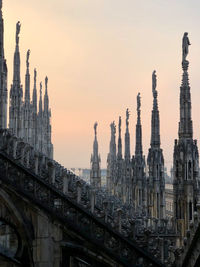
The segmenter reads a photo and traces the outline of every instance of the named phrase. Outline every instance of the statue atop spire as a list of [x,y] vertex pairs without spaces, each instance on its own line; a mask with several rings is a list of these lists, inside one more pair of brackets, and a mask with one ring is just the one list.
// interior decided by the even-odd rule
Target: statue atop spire
[[16,45],[20,44],[19,43],[19,35],[21,27],[21,23],[18,21],[16,25]]
[[141,98],[140,93],[138,93],[137,98],[137,110],[139,113],[141,106]]
[[0,0],[0,11],[2,8],[2,0]]
[[48,81],[48,77],[46,75],[45,81],[45,85],[46,91],[47,93]]
[[121,116],[119,116],[119,123],[118,128],[119,132],[119,136],[121,136]]
[[98,124],[99,123],[95,122],[94,127],[95,138],[97,135],[97,128]]
[[127,107],[126,114],[126,125],[128,129],[129,124],[129,120],[130,114],[129,109]]
[[182,41],[182,62],[183,62],[185,61],[187,56],[189,52],[189,45],[191,45],[191,44],[188,37],[188,33],[186,32],[185,31]]
[[28,70],[29,68],[29,64],[30,66],[29,62],[30,54],[30,50],[27,51],[26,62],[26,66]]
[[116,126],[114,121],[110,124],[111,130],[111,136],[114,137],[115,137],[116,131]]
[[36,67],[34,70],[34,83],[36,86],[37,73]]
[[157,90],[156,89],[157,85],[157,81],[156,70],[154,70],[152,74],[152,90],[154,98],[158,97],[157,96]]

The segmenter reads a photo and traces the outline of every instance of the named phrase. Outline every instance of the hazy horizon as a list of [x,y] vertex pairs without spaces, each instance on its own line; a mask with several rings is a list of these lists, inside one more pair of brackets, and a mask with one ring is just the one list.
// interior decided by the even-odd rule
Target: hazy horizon
[[172,165],[174,140],[178,137],[179,105],[179,92],[182,78],[181,57],[182,53],[181,46],[183,33],[188,31],[191,44],[188,57],[190,62],[189,73],[192,101],[192,114],[194,134],[194,139],[200,140],[200,108],[199,104],[200,94],[200,36],[199,32],[200,20],[199,14],[200,2],[196,0],[189,1],[183,0],[166,1],[160,0],[148,0],[144,1],[96,0],[28,0],[3,0],[3,7],[5,46],[5,55],[8,66],[8,91],[12,82],[16,22],[21,21],[20,45],[21,61],[21,79],[23,86],[25,79],[25,70],[26,52],[30,48],[31,96],[33,85],[33,71],[36,66],[38,72],[37,89],[47,74],[49,81],[49,89],[50,105],[52,113],[52,126],[54,150],[54,158],[67,168],[77,167],[89,169],[94,137],[93,122],[98,121],[98,133],[99,151],[102,162],[102,168],[106,168],[106,162],[110,139],[110,123],[114,120],[118,124],[118,117],[122,115],[122,133],[124,142],[126,107],[130,110],[130,120],[131,154],[134,154],[135,146],[136,100],[137,93],[141,92],[141,114],[143,137],[143,150],[146,157],[150,146],[151,111],[153,103],[151,81],[151,76],[154,68],[157,72],[157,78],[158,102],[160,114],[161,146],[164,152],[165,164],[168,168]]

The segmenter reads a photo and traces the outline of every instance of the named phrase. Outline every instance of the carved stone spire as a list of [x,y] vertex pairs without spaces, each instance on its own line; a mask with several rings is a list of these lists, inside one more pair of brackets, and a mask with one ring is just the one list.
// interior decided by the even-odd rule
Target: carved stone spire
[[189,61],[185,60],[189,52],[189,46],[190,44],[187,33],[184,33],[182,44],[182,67],[183,71],[182,82],[180,89],[180,111],[179,134],[179,140],[175,140],[174,151],[173,176],[174,206],[174,217],[177,223],[177,228],[180,232],[180,245],[183,245],[183,240],[186,235],[191,223],[194,219],[194,213],[197,209],[197,204],[199,205],[200,201],[199,178],[199,156],[197,144],[197,140],[193,140],[193,129],[191,115],[191,99],[188,72]]
[[130,140],[129,125],[129,121],[130,113],[127,107],[126,114],[126,126],[125,141],[125,161],[130,161]]
[[122,145],[121,130],[121,117],[119,117],[118,132],[118,150],[117,159],[120,160],[122,159]]
[[40,93],[39,106],[39,116],[42,116],[43,111],[42,106],[42,82],[40,82]]
[[37,132],[38,134],[37,123],[37,72],[35,68],[34,71],[34,83],[32,99],[32,144],[33,146],[37,151],[38,147],[38,136]]
[[98,149],[97,132],[97,125],[98,127],[97,121],[94,125],[94,132],[95,136],[93,146],[93,154],[91,156],[91,165],[90,178],[90,182],[92,186],[92,187],[96,188],[96,189],[101,187],[101,178],[100,161],[101,161],[100,156],[98,153]]
[[142,156],[143,153],[142,148],[142,135],[141,118],[141,109],[140,111],[141,105],[141,100],[140,93],[138,93],[137,98],[137,117],[136,134],[136,141],[135,152],[135,156]]
[[16,25],[16,45],[14,59],[14,67],[13,80],[13,84],[16,83],[20,85],[21,84],[20,71],[20,61],[19,44],[19,37],[21,26],[20,22],[18,21]]
[[186,60],[186,56],[187,56],[189,51],[188,47],[190,44],[189,40],[187,36],[187,33],[185,33],[183,38],[182,47],[183,51],[182,70],[183,68],[182,83],[180,89],[180,112],[179,133],[179,138],[193,138],[193,126],[191,116],[191,98],[189,82],[188,69],[189,65],[189,61]]
[[16,27],[16,46],[14,56],[14,65],[13,80],[13,84],[11,85],[10,96],[9,118],[9,125],[10,131],[18,137],[22,138],[24,137],[23,128],[23,120],[22,101],[23,93],[21,84],[20,71],[20,63],[19,42],[19,35],[21,26],[20,22],[17,22]]
[[44,103],[44,113],[48,113],[49,111],[49,104],[48,89],[48,78],[46,75],[45,82],[45,88]]
[[0,0],[0,128],[3,129],[7,128],[7,85],[7,66],[6,61],[4,57],[4,23],[2,13],[2,0]]
[[152,112],[151,127],[151,147],[160,147],[160,123],[159,114],[157,98],[158,93],[156,89],[157,84],[156,71],[154,70],[152,74],[152,83],[153,101],[153,108]]
[[37,72],[35,68],[34,71],[34,81],[33,94],[32,99],[33,109],[33,113],[37,114]]
[[114,186],[114,182],[116,171],[116,135],[116,128],[114,120],[110,125],[111,131],[110,149],[109,152],[107,159],[107,189],[110,194],[113,194]]
[[25,84],[25,102],[26,104],[30,104],[30,79],[29,66],[30,50],[27,51],[26,62],[26,69]]

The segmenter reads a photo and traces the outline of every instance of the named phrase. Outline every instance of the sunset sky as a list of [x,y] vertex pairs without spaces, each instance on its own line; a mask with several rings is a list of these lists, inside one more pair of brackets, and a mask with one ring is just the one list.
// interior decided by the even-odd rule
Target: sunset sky
[[190,63],[189,72],[192,97],[192,109],[194,136],[199,145],[200,131],[200,18],[199,14],[200,6],[199,0],[102,0],[3,0],[3,13],[5,25],[5,54],[8,65],[8,89],[12,81],[16,22],[21,21],[20,45],[21,59],[21,77],[23,85],[25,78],[25,59],[27,50],[31,49],[30,64],[32,78],[31,91],[33,87],[33,70],[36,66],[38,73],[38,90],[40,81],[44,81],[45,76],[49,76],[49,90],[52,118],[54,153],[54,158],[68,168],[73,167],[82,167],[89,168],[93,142],[93,125],[96,120],[99,124],[98,131],[99,150],[102,160],[102,167],[106,168],[106,160],[109,147],[110,135],[110,123],[114,120],[118,123],[118,116],[122,115],[123,139],[125,130],[125,117],[126,107],[130,109],[131,154],[135,149],[136,99],[137,92],[141,92],[142,102],[143,145],[144,154],[147,155],[150,142],[150,133],[152,102],[151,76],[153,69],[157,70],[157,84],[161,131],[161,141],[167,168],[172,164],[174,139],[178,137],[179,103],[179,89],[181,82],[181,45],[183,33],[188,31],[191,44],[188,59]]

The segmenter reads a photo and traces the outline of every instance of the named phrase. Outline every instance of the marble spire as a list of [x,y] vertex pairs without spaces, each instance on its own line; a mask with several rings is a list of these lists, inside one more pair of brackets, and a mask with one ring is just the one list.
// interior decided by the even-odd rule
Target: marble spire
[[155,69],[152,74],[152,84],[153,102],[152,118],[151,121],[151,147],[160,147],[160,123],[159,114],[157,98],[158,93],[156,89],[157,85],[157,80],[156,73]]
[[30,104],[30,78],[29,67],[30,63],[29,62],[30,54],[30,50],[27,51],[26,60],[26,68],[25,83],[25,102],[26,104]]
[[19,37],[21,26],[20,22],[17,22],[16,27],[16,44],[14,56],[14,63],[13,80],[13,84],[11,85],[10,96],[9,120],[9,128],[12,133],[18,137],[23,138],[23,119],[22,104],[23,92],[21,84],[20,69],[20,62],[19,41]]
[[173,161],[173,176],[174,210],[174,218],[176,219],[177,229],[180,229],[179,242],[182,246],[184,242],[184,238],[187,234],[190,224],[194,219],[194,214],[197,209],[197,203],[199,206],[200,200],[199,177],[199,154],[197,144],[197,140],[193,140],[193,130],[191,114],[191,98],[189,80],[188,73],[189,61],[186,59],[188,55],[190,42],[188,37],[188,33],[184,33],[182,41],[182,70],[183,68],[182,83],[180,89],[180,110],[179,135],[179,139],[175,140]]
[[179,133],[179,138],[188,138],[192,139],[193,137],[193,127],[191,115],[191,98],[189,81],[189,77],[188,72],[189,62],[186,58],[189,52],[189,48],[188,50],[190,44],[189,40],[188,35],[186,32],[183,37],[182,46],[183,53],[182,62],[183,75],[182,76],[182,83],[180,89],[180,112]]
[[140,111],[141,105],[141,100],[140,93],[138,93],[137,98],[137,116],[136,133],[136,141],[135,152],[135,156],[142,156],[143,153],[142,148],[142,134],[141,117],[141,109]]
[[20,22],[18,21],[16,25],[16,45],[14,57],[14,67],[13,80],[13,84],[16,83],[20,86],[21,82],[20,71],[20,60],[19,43],[19,37],[21,26]]
[[130,140],[129,125],[129,121],[130,113],[127,107],[126,114],[126,126],[125,141],[125,161],[130,161]]
[[48,113],[49,111],[49,104],[48,89],[48,78],[46,75],[45,82],[45,88],[44,103],[44,113]]
[[7,87],[7,66],[6,61],[4,57],[4,22],[2,12],[2,0],[0,0],[0,128],[4,128],[3,129],[7,128],[7,94],[8,96]]
[[95,138],[94,136],[93,150],[93,154],[91,156],[91,165],[90,178],[90,182],[93,188],[97,188],[96,189],[101,187],[101,178],[100,161],[100,155],[98,153],[98,149],[97,132],[97,125],[98,127],[97,121],[94,125],[94,132]]
[[33,92],[32,99],[33,111],[36,115],[37,113],[37,71],[38,70],[34,69],[34,83]]
[[42,102],[42,82],[40,82],[40,93],[39,106],[39,116],[42,116],[43,111]]
[[118,132],[118,148],[117,159],[120,160],[122,159],[122,145],[121,130],[121,116],[119,117]]
[[38,149],[38,136],[37,132],[38,134],[37,123],[37,72],[35,68],[34,70],[34,83],[32,97],[32,144],[35,149]]

